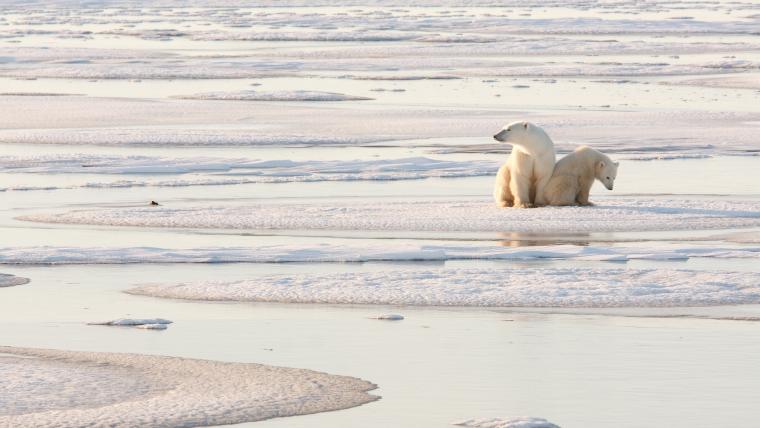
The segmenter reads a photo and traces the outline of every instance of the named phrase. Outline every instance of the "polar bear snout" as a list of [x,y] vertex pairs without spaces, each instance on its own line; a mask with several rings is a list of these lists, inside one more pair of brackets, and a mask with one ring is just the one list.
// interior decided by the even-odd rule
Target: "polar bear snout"
[[501,131],[494,135],[493,138],[497,141],[504,142],[505,138],[506,130],[501,130]]

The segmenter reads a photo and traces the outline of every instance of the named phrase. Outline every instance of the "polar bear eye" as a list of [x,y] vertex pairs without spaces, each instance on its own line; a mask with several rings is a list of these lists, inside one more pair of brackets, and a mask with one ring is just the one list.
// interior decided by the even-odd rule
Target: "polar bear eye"
[[608,176],[605,178],[608,180],[611,178]]

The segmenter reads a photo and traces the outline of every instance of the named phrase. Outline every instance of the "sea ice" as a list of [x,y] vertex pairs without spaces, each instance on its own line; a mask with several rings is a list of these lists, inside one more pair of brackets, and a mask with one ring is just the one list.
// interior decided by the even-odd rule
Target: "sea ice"
[[390,305],[511,307],[664,307],[760,304],[760,273],[663,269],[607,269],[584,267],[579,268],[445,268],[430,270],[407,270],[318,274],[271,275],[238,281],[202,281],[178,283],[147,284],[128,289],[126,293],[166,298],[217,301]]
[[0,397],[0,426],[55,428],[90,426],[201,426],[235,424],[266,419],[343,409],[371,402],[379,397],[366,393],[377,386],[363,380],[305,370],[246,363],[234,363],[160,356],[22,348],[0,346],[0,377],[3,381],[3,393]]

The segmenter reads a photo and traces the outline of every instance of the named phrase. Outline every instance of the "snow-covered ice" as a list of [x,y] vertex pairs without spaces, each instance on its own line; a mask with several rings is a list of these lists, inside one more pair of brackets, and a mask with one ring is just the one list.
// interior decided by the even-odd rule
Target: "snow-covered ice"
[[20,277],[13,275],[0,273],[0,287],[7,287],[26,284],[30,282],[29,278]]
[[472,245],[455,245],[375,244],[363,245],[305,244],[236,247],[174,248],[146,247],[0,247],[0,264],[47,264],[54,265],[79,264],[184,263],[309,263],[395,261],[497,260],[527,261],[532,260],[624,261],[633,260],[687,260],[691,258],[740,258],[749,259],[760,258],[760,247],[741,245],[728,246],[675,244],[660,244],[631,246],[581,245],[554,245],[521,247]]
[[525,210],[498,208],[490,201],[478,200],[365,203],[358,202],[323,204],[270,204],[262,205],[172,208],[166,207],[136,207],[105,209],[89,209],[55,213],[31,214],[20,216],[19,220],[50,223],[177,228],[200,228],[258,230],[330,230],[353,231],[496,232],[582,233],[626,231],[690,230],[760,227],[760,202],[753,200],[738,200],[683,198],[660,199],[640,197],[598,199],[596,207],[548,207]]
[[343,376],[336,376],[308,370],[243,363],[223,362],[148,355],[68,351],[0,346],[0,376],[3,380],[3,393],[0,397],[0,426],[17,427],[28,426],[57,428],[91,426],[201,426],[231,424],[281,417],[343,409],[360,405],[378,398],[367,393],[376,386],[360,379]]
[[530,417],[519,417],[517,418],[493,418],[471,419],[466,420],[453,423],[453,425],[476,428],[560,428],[560,427],[542,418]]
[[676,269],[614,269],[583,267],[579,268],[517,268],[505,269],[483,268],[449,268],[415,271],[391,271],[327,274],[274,275],[233,282],[218,281],[148,284],[128,289],[127,293],[167,298],[219,301],[394,305],[515,307],[669,307],[760,303],[760,274],[724,271],[703,271]]

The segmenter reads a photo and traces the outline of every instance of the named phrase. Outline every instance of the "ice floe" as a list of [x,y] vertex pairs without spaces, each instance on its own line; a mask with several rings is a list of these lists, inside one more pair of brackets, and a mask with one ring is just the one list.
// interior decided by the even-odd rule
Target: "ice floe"
[[667,199],[630,197],[599,199],[596,207],[546,207],[526,210],[498,208],[488,200],[464,200],[405,202],[308,204],[263,204],[259,205],[173,208],[163,207],[131,207],[107,209],[88,209],[56,213],[41,213],[19,216],[20,220],[50,223],[148,227],[265,230],[407,231],[424,232],[495,232],[580,233],[627,231],[696,230],[760,227],[760,202],[752,200],[737,200],[686,198],[673,198]]
[[30,282],[29,278],[20,277],[13,275],[0,273],[0,287],[7,287],[26,284]]
[[70,427],[93,426],[201,426],[232,424],[349,408],[376,400],[366,392],[375,389],[375,385],[359,379],[305,370],[246,363],[234,363],[159,356],[21,348],[0,346],[0,376],[3,380],[3,393],[0,397],[0,426]]
[[340,93],[315,91],[293,90],[295,91],[260,91],[246,90],[248,91],[224,92],[209,92],[190,95],[182,95],[176,96],[173,98],[184,99],[217,100],[258,101],[341,101],[364,100],[370,100],[373,98],[342,94]]
[[516,418],[494,418],[470,419],[453,423],[453,425],[476,428],[560,428],[560,427],[542,418],[530,417],[520,417]]
[[548,259],[553,260],[603,261],[654,260],[687,260],[691,258],[760,258],[760,247],[743,245],[730,246],[661,244],[630,246],[547,245],[542,246],[513,247],[497,245],[421,245],[388,243],[381,245],[349,245],[315,244],[233,247],[216,247],[187,249],[146,247],[0,247],[0,264],[121,264],[144,263],[352,263],[380,261],[508,260],[517,261]]
[[663,269],[604,269],[584,268],[513,268],[509,269],[477,268],[414,270],[321,274],[273,275],[238,281],[203,281],[180,283],[145,284],[126,290],[127,293],[165,298],[217,301],[390,305],[512,307],[666,307],[760,303],[760,273]]
[[149,329],[166,329],[169,324],[172,324],[172,321],[160,318],[148,319],[119,318],[114,320],[101,322],[91,322],[86,324],[91,325],[120,326],[128,326]]

